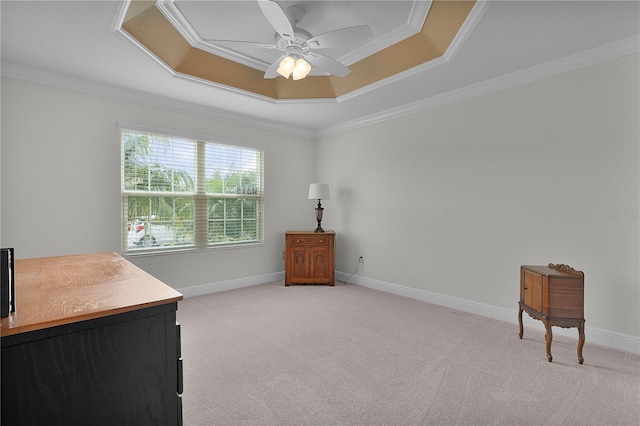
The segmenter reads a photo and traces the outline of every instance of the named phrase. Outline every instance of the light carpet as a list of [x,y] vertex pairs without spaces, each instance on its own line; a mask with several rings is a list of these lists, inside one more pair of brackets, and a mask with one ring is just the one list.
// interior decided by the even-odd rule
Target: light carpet
[[577,364],[576,339],[555,336],[552,347],[553,363],[546,361],[543,325],[539,330],[526,327],[522,341],[518,337],[518,326],[504,322],[350,284],[331,286],[284,286],[282,281],[184,299],[179,303],[178,320],[181,324],[184,367],[183,413],[185,426],[208,425],[294,425],[299,426],[342,425],[346,426],[405,425],[640,425],[640,356],[589,343],[588,333],[583,351],[584,365]]

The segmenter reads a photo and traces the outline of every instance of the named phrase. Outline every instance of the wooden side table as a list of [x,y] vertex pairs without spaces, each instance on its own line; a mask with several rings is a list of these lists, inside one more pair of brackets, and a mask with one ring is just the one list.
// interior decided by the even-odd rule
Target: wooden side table
[[551,354],[552,334],[551,326],[557,326],[565,328],[577,327],[579,335],[577,350],[578,361],[581,365],[584,361],[582,353],[585,340],[584,327],[584,273],[566,265],[551,263],[547,266],[521,265],[519,316],[519,336],[522,340],[523,334],[522,312],[526,311],[529,316],[544,323],[546,331],[545,337],[547,357],[550,363],[553,358]]
[[335,241],[335,231],[329,231],[318,233],[311,231],[287,231],[285,235],[285,287],[294,284],[322,284],[335,285],[334,245]]

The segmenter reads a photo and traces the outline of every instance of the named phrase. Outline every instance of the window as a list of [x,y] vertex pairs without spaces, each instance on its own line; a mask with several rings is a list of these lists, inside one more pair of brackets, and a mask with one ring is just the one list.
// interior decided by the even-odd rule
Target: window
[[123,253],[128,254],[171,251],[256,243],[262,241],[263,183],[263,150],[225,143],[212,142],[129,129],[121,129],[122,157],[122,196],[123,202],[122,219]]

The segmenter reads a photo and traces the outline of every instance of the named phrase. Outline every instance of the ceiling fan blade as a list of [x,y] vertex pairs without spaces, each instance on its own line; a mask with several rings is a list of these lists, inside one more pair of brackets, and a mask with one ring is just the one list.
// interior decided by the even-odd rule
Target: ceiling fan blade
[[264,75],[265,80],[266,79],[271,79],[275,78],[279,75],[277,72],[277,70],[281,61],[287,56],[285,55],[281,55],[277,60],[272,63],[266,71]]
[[363,25],[359,26],[350,27],[332,31],[313,37],[306,42],[313,48],[330,48],[359,42],[372,37],[373,33],[371,29],[368,25]]
[[257,48],[271,49],[275,49],[278,47],[274,44],[259,42],[244,41],[232,40],[207,39],[206,39],[205,41],[215,44],[220,44],[242,46],[252,47]]
[[350,69],[346,66],[339,62],[326,56],[318,54],[314,52],[308,52],[302,56],[313,66],[316,66],[321,69],[331,74],[339,77],[343,77],[350,73]]
[[287,40],[293,40],[294,36],[294,32],[288,17],[282,9],[276,2],[268,0],[258,0],[258,3],[263,13],[270,24],[275,30],[280,35]]

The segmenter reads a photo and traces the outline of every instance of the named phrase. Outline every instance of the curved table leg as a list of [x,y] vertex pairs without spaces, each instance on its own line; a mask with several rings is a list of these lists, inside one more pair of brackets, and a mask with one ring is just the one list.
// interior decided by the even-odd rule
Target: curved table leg
[[577,353],[579,364],[583,364],[584,360],[582,355],[582,351],[585,341],[584,325],[584,321],[580,321],[578,325],[579,341],[578,339]]
[[523,310],[522,305],[519,305],[519,311],[518,315],[519,325],[519,338],[522,339],[523,337],[523,325],[522,318]]
[[552,358],[551,350],[552,338],[553,338],[552,334],[551,325],[549,321],[547,320],[543,320],[543,322],[545,326],[546,332],[545,336],[547,357],[549,362],[552,362],[553,356]]

